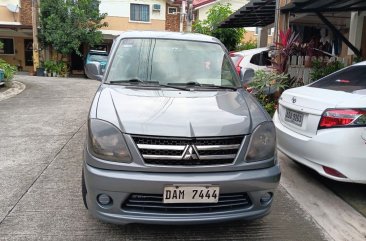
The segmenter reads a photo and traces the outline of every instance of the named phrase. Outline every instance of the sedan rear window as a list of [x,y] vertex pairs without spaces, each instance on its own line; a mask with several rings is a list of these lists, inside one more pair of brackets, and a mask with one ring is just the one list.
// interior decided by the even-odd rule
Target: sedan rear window
[[346,68],[340,71],[333,74],[329,75],[310,85],[312,87],[333,90],[338,91],[342,91],[352,93],[357,92],[361,90],[366,90],[366,66],[351,66],[353,67]]

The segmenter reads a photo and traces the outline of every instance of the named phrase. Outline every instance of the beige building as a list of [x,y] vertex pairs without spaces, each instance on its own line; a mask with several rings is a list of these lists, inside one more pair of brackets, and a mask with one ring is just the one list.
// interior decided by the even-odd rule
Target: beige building
[[121,32],[129,30],[158,30],[162,31],[166,30],[175,31],[179,31],[180,23],[180,11],[181,1],[161,0],[101,0],[100,8],[100,12],[105,13],[108,15],[104,21],[108,23],[108,27],[101,28],[106,40],[113,38]]
[[27,0],[0,0],[0,41],[5,45],[0,50],[0,58],[18,67],[18,70],[29,71],[33,69],[32,27],[31,1]]

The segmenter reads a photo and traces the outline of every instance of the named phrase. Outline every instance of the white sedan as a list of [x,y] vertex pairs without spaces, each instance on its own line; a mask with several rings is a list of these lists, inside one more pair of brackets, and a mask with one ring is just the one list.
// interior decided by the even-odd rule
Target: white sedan
[[306,86],[286,90],[280,97],[278,109],[274,117],[277,133],[277,148],[292,159],[313,169],[323,176],[339,181],[361,183],[366,183],[366,61],[343,69]]

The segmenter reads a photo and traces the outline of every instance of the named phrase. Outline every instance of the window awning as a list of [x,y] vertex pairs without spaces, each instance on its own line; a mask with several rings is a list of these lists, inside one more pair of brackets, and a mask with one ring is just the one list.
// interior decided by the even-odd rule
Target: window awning
[[321,0],[322,1],[316,0],[292,0],[292,2],[288,4],[281,8],[281,11],[285,13],[291,12],[292,13],[310,13],[319,12],[323,13],[332,12],[339,12],[362,11],[366,11],[366,1],[364,0]]
[[238,10],[230,16],[227,20],[220,24],[220,28],[226,28],[247,27],[263,27],[272,24],[275,20],[275,16],[276,0],[251,0],[250,2]]

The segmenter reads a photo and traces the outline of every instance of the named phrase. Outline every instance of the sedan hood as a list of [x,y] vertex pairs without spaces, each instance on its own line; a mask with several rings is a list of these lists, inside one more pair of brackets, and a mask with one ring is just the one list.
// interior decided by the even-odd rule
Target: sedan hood
[[248,108],[245,99],[244,93],[231,91],[185,91],[154,89],[129,88],[121,86],[105,87],[101,91],[98,103],[97,112],[97,118],[111,122],[120,128],[124,133],[142,135],[186,137],[198,137],[221,136],[241,135],[250,133],[251,127],[251,122]]

